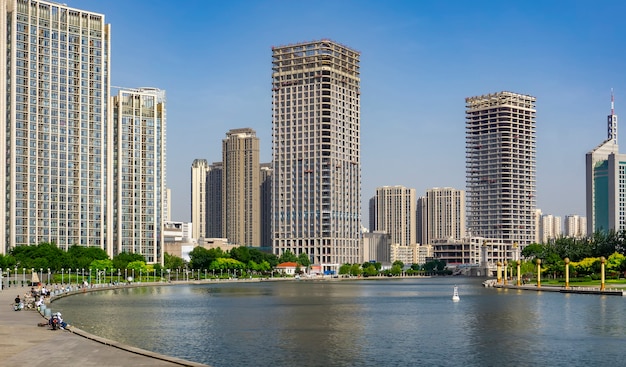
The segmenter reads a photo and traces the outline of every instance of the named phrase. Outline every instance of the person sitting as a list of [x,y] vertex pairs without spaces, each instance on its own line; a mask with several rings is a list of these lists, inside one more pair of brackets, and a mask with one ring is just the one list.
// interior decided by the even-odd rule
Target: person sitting
[[24,306],[24,305],[19,295],[17,295],[14,301],[15,301],[14,310],[17,311],[22,310]]
[[36,309],[39,311],[41,307],[42,304],[44,304],[44,300],[43,296],[40,296],[38,300],[35,303]]
[[55,312],[49,320],[49,324],[53,330],[56,330],[57,328],[64,329],[67,327],[67,323],[63,321],[62,316],[60,312]]

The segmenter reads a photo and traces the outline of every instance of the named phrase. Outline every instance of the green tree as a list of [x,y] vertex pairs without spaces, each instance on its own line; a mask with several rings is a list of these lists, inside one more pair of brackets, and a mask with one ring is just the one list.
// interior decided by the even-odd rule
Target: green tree
[[174,255],[171,255],[167,253],[164,253],[164,268],[167,269],[173,269],[184,268],[185,264],[184,260],[181,258]]
[[403,261],[397,260],[392,263],[392,266],[398,265],[401,269],[404,267],[404,263],[402,262]]
[[147,268],[146,263],[143,261],[133,261],[129,263],[128,263],[126,268],[130,271],[134,270],[135,276],[135,277],[139,277],[141,273],[146,274]]
[[141,254],[123,252],[113,257],[112,262],[112,266],[117,269],[126,269],[128,264],[134,261],[145,261],[145,259]]
[[229,251],[230,257],[243,263],[247,263],[252,259],[251,256],[249,248],[248,248],[244,246],[240,246],[234,248]]
[[279,258],[279,263],[292,262],[297,262],[298,259],[295,254],[290,251],[291,250],[286,250]]
[[360,265],[360,264],[352,264],[350,268],[350,275],[354,276],[358,276],[362,274],[362,269]]
[[113,261],[111,260],[105,259],[107,260],[94,260],[90,263],[89,268],[97,270],[103,270],[107,271],[113,268]]
[[211,249],[206,249],[200,246],[196,246],[189,254],[190,258],[190,265],[192,269],[209,269],[212,262],[218,258],[226,258],[230,256],[219,248]]
[[340,266],[339,271],[339,275],[343,275],[348,274],[350,273],[351,265],[349,264],[344,264]]
[[402,266],[398,265],[400,264],[395,264],[395,261],[394,264],[389,271],[390,274],[395,276],[399,276],[402,272]]
[[311,264],[311,262],[308,255],[305,253],[301,253],[298,257],[296,262],[306,268],[308,268]]

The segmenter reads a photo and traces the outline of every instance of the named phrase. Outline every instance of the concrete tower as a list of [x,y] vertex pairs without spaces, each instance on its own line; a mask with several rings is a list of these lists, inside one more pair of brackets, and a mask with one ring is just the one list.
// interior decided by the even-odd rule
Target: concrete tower
[[206,238],[207,224],[207,174],[209,170],[209,166],[207,160],[203,159],[195,159],[192,164],[191,171],[191,221],[193,225],[192,228],[192,238],[197,239],[202,238]]
[[107,205],[113,192],[106,192],[107,164],[112,164],[109,148],[112,132],[107,130],[107,109],[109,94],[109,25],[105,24],[105,15],[72,8],[64,4],[34,0],[1,0],[0,36],[0,53],[4,61],[0,70],[0,137],[3,147],[0,151],[0,186],[4,203],[0,208],[0,216],[4,222],[0,226],[1,254],[18,245],[34,245],[43,242],[53,242],[64,249],[74,244],[101,248],[112,254],[113,245],[107,243],[107,231],[111,231],[112,207]]
[[272,48],[272,136],[273,172],[272,205],[273,251],[277,256],[288,250],[298,255],[303,253],[308,255],[313,263],[321,265],[324,270],[337,270],[342,263],[358,263],[361,232],[360,90],[359,52],[329,40],[321,40]]
[[165,91],[153,88],[141,88],[139,89],[121,89],[111,102],[111,107],[113,111],[114,161],[109,161],[113,176],[114,231],[115,247],[109,255],[112,257],[122,252],[142,254],[148,263],[163,263],[163,233],[166,181],[166,124]]
[[206,177],[206,197],[207,201],[206,206],[206,238],[223,238],[224,236],[222,224],[222,189],[223,167],[222,162],[214,162],[209,167]]
[[427,190],[425,198],[426,210],[425,209],[426,231],[426,242],[423,244],[431,244],[433,239],[460,239],[466,236],[466,232],[465,191],[452,188],[435,188]]
[[370,231],[387,232],[390,236],[391,244],[397,244],[403,246],[407,246],[416,244],[416,217],[417,213],[416,206],[417,202],[415,189],[411,189],[401,186],[384,186],[376,189],[376,194],[374,200],[374,205],[375,219],[374,226]]
[[498,93],[466,98],[466,178],[468,218],[468,227],[472,236],[500,239],[506,243],[518,243],[523,246],[532,243],[535,237],[535,222],[533,217],[536,205],[536,122],[535,97],[509,92]]
[[222,143],[223,151],[222,208],[222,220],[223,232],[230,243],[242,246],[260,246],[260,191],[259,140],[254,130],[249,128],[230,130]]

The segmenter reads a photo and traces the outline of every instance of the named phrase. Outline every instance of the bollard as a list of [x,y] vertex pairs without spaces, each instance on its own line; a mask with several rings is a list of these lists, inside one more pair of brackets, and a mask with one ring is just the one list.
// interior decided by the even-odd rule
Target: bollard
[[50,308],[46,308],[44,311],[44,316],[48,318],[52,317],[51,316],[51,310]]

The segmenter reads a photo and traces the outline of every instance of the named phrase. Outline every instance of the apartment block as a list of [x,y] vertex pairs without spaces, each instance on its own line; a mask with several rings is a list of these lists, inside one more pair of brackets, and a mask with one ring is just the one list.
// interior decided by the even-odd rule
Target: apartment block
[[561,218],[557,216],[551,215],[542,215],[541,217],[539,226],[540,240],[541,243],[547,243],[551,240],[561,237],[563,233],[562,228]]
[[373,231],[382,231],[390,234],[392,244],[399,244],[403,246],[411,245],[416,243],[416,196],[415,189],[407,188],[403,186],[384,186],[376,189],[376,194],[373,200],[374,222],[369,224]]
[[417,202],[424,206],[424,210],[421,210],[423,224],[422,229],[425,230],[425,242],[422,244],[429,244],[434,239],[459,239],[466,236],[465,191],[447,187],[448,188],[435,188],[427,190],[426,195]]
[[564,223],[565,223],[565,228],[564,235],[567,237],[582,238],[587,236],[587,222],[586,217],[581,216],[577,215],[566,215]]

